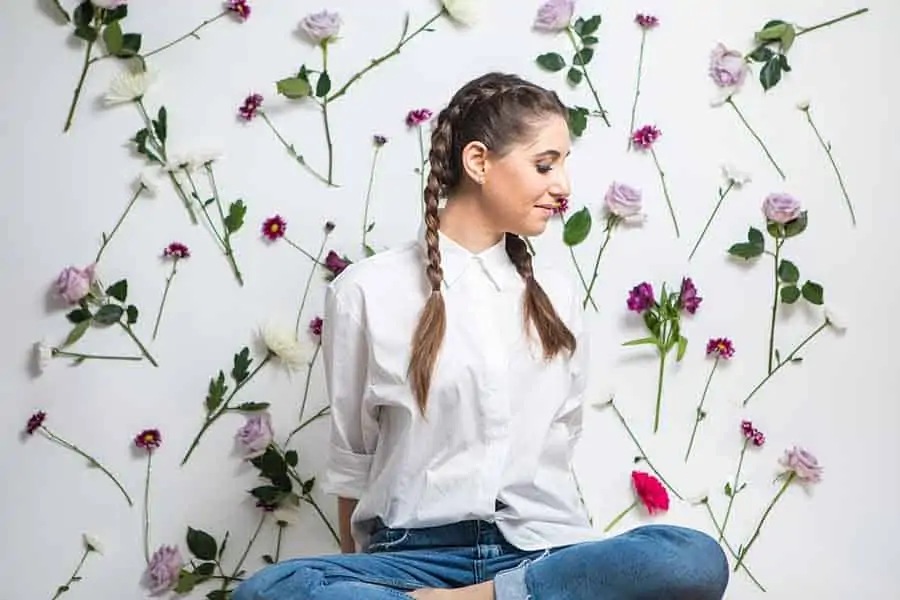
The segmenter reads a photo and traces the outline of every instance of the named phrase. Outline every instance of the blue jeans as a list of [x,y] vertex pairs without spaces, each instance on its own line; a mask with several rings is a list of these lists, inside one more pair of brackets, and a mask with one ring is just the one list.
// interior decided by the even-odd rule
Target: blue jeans
[[726,558],[715,539],[695,530],[669,525],[646,525],[611,538],[537,551],[523,551],[508,543],[495,524],[484,521],[465,521],[443,526],[415,529],[375,528],[369,545],[362,553],[331,555],[294,559],[265,567],[240,584],[231,596],[232,600],[398,600],[411,598],[404,592],[426,587],[455,588],[493,580],[495,600],[721,600],[730,577]]

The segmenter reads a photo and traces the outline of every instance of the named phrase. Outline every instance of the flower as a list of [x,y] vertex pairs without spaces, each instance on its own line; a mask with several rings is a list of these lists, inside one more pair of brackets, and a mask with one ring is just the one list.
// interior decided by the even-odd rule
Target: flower
[[739,187],[748,183],[752,180],[750,175],[748,173],[738,170],[733,165],[725,164],[721,167],[725,179],[731,184],[737,187]]
[[406,124],[410,127],[418,126],[428,121],[433,115],[432,111],[426,108],[410,110],[406,118]]
[[387,137],[377,134],[373,136],[373,142],[374,142],[376,146],[382,146],[386,144],[388,140]]
[[141,172],[135,182],[140,190],[145,191],[150,195],[155,195],[157,190],[157,186],[155,182],[149,178],[149,175],[145,172]]
[[236,432],[236,437],[243,447],[245,452],[244,457],[248,459],[260,456],[265,453],[274,436],[271,424],[271,415],[267,412],[262,412],[248,417],[244,425]]
[[342,19],[338,13],[331,13],[326,10],[322,10],[321,12],[309,14],[300,21],[300,29],[309,36],[312,41],[318,44],[322,44],[327,43],[337,37],[342,23]]
[[140,100],[146,93],[151,85],[155,82],[157,75],[155,71],[149,71],[130,69],[121,73],[114,78],[105,96],[105,101],[107,105],[115,105]]
[[91,0],[91,3],[96,7],[101,9],[112,10],[127,4],[127,0]]
[[707,356],[714,354],[719,358],[730,359],[734,354],[735,350],[732,341],[727,338],[711,338],[708,342],[706,352]]
[[286,221],[279,215],[275,215],[265,220],[262,226],[262,232],[264,236],[273,241],[285,236]]
[[279,507],[272,511],[272,515],[279,526],[296,525],[299,521],[299,512],[294,508]]
[[799,201],[789,194],[783,193],[772,193],[765,198],[763,205],[763,211],[767,219],[773,222],[781,224],[785,224],[801,216],[802,209]]
[[473,25],[480,19],[480,12],[481,0],[442,0],[442,5],[451,18],[464,25]]
[[334,230],[336,226],[334,222],[329,220],[330,221],[326,221],[324,228],[326,234],[330,234]]
[[635,18],[635,22],[641,27],[645,29],[650,29],[656,27],[659,23],[659,19],[655,16],[638,13]]
[[805,112],[809,110],[810,106],[810,102],[809,101],[804,99],[804,100],[799,101],[796,105],[796,107],[800,110]]
[[43,339],[34,343],[34,349],[35,363],[37,366],[39,372],[43,372],[48,366],[53,357],[53,347],[47,344]]
[[135,446],[148,451],[149,452],[159,448],[161,444],[161,432],[157,429],[147,429],[140,432],[134,439]]
[[194,151],[187,155],[186,160],[186,167],[190,170],[196,170],[202,167],[209,165],[215,161],[222,158],[222,152],[212,149],[204,149],[206,150]]
[[320,317],[316,317],[312,320],[311,320],[309,325],[310,331],[314,336],[321,336],[322,332],[323,323],[323,319]]
[[95,536],[87,533],[83,533],[82,537],[84,545],[88,551],[96,552],[99,554],[103,554],[103,546],[99,539]]
[[552,214],[562,214],[566,213],[569,207],[569,199],[564,197],[558,199],[555,204],[554,208],[552,210]]
[[709,74],[715,84],[721,88],[737,88],[742,85],[748,72],[749,68],[741,52],[728,49],[723,43],[718,43],[710,54]]
[[246,121],[252,120],[256,115],[263,102],[264,99],[262,95],[258,93],[253,93],[247,96],[238,110],[240,117]]
[[669,507],[669,497],[665,488],[658,479],[648,473],[636,471],[632,471],[632,481],[635,492],[650,514],[663,511],[667,511]]
[[632,135],[632,143],[636,146],[642,149],[650,149],[655,142],[661,135],[661,131],[653,125],[648,124],[635,131]]
[[630,290],[627,302],[627,307],[631,310],[635,312],[641,313],[651,307],[655,302],[653,289],[651,284],[647,282],[643,282]]
[[333,250],[326,255],[325,266],[335,277],[341,274],[352,262],[345,257],[341,257]]
[[182,259],[190,257],[190,252],[188,247],[182,243],[178,242],[172,242],[163,250],[163,256],[169,258]]
[[28,420],[26,427],[26,434],[33,435],[36,430],[42,427],[44,422],[46,418],[46,413],[43,411],[38,411],[31,416]]
[[679,306],[691,314],[694,314],[702,301],[702,297],[697,296],[697,290],[691,278],[685,277],[682,281],[679,297]]
[[177,584],[180,572],[184,562],[179,549],[175,546],[163,545],[152,555],[145,574],[147,586],[152,594],[156,595],[170,590]]
[[824,313],[824,317],[827,323],[838,332],[845,332],[847,328],[845,323],[840,316],[837,316],[832,308],[828,307],[824,307],[823,311]]
[[744,437],[751,441],[755,446],[760,447],[764,444],[765,440],[764,434],[753,426],[751,421],[746,420],[741,421],[741,427]]
[[639,190],[627,185],[613,181],[610,185],[604,197],[604,202],[606,207],[611,214],[622,219],[626,219],[638,216],[642,209],[642,192]]
[[539,8],[533,24],[534,28],[541,31],[551,32],[564,31],[569,25],[574,13],[574,0],[549,0],[539,7]]
[[247,0],[229,0],[227,4],[227,9],[237,15],[242,21],[246,21],[249,17],[251,13],[251,7],[248,5]]
[[297,370],[309,361],[310,357],[308,350],[298,342],[293,332],[268,324],[262,328],[260,335],[267,351],[276,357],[289,372]]
[[794,446],[792,449],[786,450],[784,455],[779,462],[786,468],[787,472],[793,473],[796,477],[804,481],[815,483],[820,481],[823,468],[819,464],[817,458],[804,449]]
[[76,304],[88,294],[95,278],[95,264],[90,264],[82,270],[73,266],[66,267],[58,276],[55,284],[56,292],[67,302],[71,304]]

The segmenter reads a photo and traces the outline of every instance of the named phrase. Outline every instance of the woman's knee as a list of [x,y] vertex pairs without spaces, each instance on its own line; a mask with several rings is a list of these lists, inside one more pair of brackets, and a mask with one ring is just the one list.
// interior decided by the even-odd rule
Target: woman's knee
[[721,600],[729,581],[729,570],[727,558],[719,544],[715,539],[703,532],[685,527],[666,525],[653,525],[640,528],[634,532],[651,535],[656,542],[669,547],[661,555],[661,564],[668,572],[671,578],[670,584],[672,590],[682,590],[665,597],[680,598],[689,598],[693,600]]
[[231,600],[308,600],[318,589],[324,585],[323,562],[316,558],[300,558],[286,561],[264,567],[239,584],[231,596]]

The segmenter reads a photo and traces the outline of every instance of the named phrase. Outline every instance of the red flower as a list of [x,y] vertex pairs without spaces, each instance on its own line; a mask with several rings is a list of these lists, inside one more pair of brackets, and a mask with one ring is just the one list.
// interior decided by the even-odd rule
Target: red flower
[[335,277],[341,274],[346,267],[353,263],[347,259],[341,257],[333,250],[327,254],[324,265]]
[[227,7],[228,9],[238,15],[241,20],[247,20],[251,13],[251,7],[248,5],[247,0],[229,0]]
[[316,336],[321,336],[322,332],[323,323],[323,319],[320,317],[316,317],[311,321],[309,325],[311,333]]
[[283,237],[285,234],[286,222],[280,215],[276,215],[265,220],[262,226],[262,232],[264,236],[273,241]]
[[432,111],[426,108],[411,110],[406,117],[406,124],[410,127],[418,126],[428,121],[433,115]]
[[256,93],[254,93],[247,96],[238,110],[240,117],[247,121],[252,120],[256,115],[263,102],[263,95]]
[[161,443],[161,435],[159,429],[147,429],[142,431],[134,438],[134,442],[137,447],[147,450],[148,452],[160,447]]
[[42,427],[43,423],[46,418],[46,413],[43,411],[38,411],[31,416],[27,422],[26,431],[30,436],[38,429]]
[[163,257],[171,257],[177,259],[182,259],[190,256],[190,252],[187,246],[179,242],[171,242],[165,249],[163,253]]
[[650,149],[655,142],[661,135],[661,131],[653,125],[646,125],[632,133],[632,141],[635,146],[644,149]]
[[669,507],[669,497],[665,488],[658,479],[645,472],[632,471],[632,482],[636,493],[641,501],[645,506],[651,515],[658,511],[667,511]]

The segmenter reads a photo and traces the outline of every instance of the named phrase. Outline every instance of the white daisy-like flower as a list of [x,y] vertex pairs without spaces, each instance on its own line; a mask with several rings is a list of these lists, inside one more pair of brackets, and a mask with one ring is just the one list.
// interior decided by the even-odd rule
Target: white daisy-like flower
[[39,372],[43,373],[49,365],[53,357],[53,348],[43,340],[34,343],[34,349],[36,360],[36,362]]
[[752,180],[750,174],[739,170],[730,164],[724,164],[722,167],[724,177],[735,186],[739,187],[748,183]]
[[442,0],[443,7],[454,20],[464,25],[471,26],[478,22],[481,16],[481,4],[484,0]]
[[279,327],[272,324],[267,324],[260,330],[260,337],[267,350],[280,362],[289,373],[298,370],[309,363],[312,357],[312,351],[307,345],[300,342],[291,330]]
[[151,85],[155,82],[158,74],[154,71],[144,71],[140,69],[130,69],[122,72],[113,79],[105,96],[105,101],[107,105],[115,105],[135,101],[141,99],[146,93]]
[[847,328],[846,324],[842,319],[839,314],[835,313],[833,308],[829,307],[824,307],[824,317],[830,326],[840,333],[845,332]]
[[83,541],[86,548],[90,551],[96,552],[99,554],[103,554],[104,549],[102,544],[99,539],[95,536],[84,532],[83,537]]
[[797,108],[802,111],[808,111],[810,107],[810,102],[805,99],[800,101],[796,104]]
[[138,188],[143,188],[143,192],[149,195],[155,195],[157,191],[157,187],[156,182],[151,179],[148,173],[142,172],[139,176],[135,182]]

